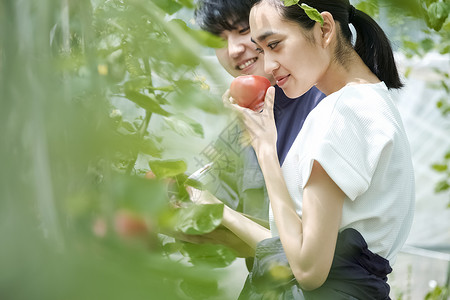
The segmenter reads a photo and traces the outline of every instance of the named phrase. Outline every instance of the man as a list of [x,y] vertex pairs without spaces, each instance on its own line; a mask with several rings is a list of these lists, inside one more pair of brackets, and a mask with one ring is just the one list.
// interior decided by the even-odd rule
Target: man
[[[269,201],[265,187],[263,175],[259,167],[255,152],[251,146],[236,145],[236,141],[225,138],[223,134],[215,144],[215,149],[221,149],[228,155],[226,167],[215,162],[210,172],[216,179],[206,187],[212,193],[202,193],[210,202],[217,203],[218,199],[234,210],[242,213],[251,219],[268,228],[269,220]],[[218,61],[229,74],[234,77],[242,75],[257,75],[267,77],[272,84],[276,83],[272,75],[266,74],[264,70],[264,63],[254,44],[251,40],[249,24],[249,12],[255,0],[199,0],[195,15],[197,22],[202,29],[222,38],[227,42],[226,47],[215,49]],[[309,112],[326,96],[317,89],[313,88],[297,99],[290,99],[286,97],[281,89],[275,85],[276,90],[275,99],[274,114],[278,137],[277,144],[277,150],[280,164],[282,164],[287,153],[302,126]],[[178,236],[183,240],[196,243],[217,243],[225,245],[235,250],[238,256],[246,258],[247,269],[251,270],[253,262],[254,249],[253,249],[224,227],[219,227],[213,232],[199,236]]]

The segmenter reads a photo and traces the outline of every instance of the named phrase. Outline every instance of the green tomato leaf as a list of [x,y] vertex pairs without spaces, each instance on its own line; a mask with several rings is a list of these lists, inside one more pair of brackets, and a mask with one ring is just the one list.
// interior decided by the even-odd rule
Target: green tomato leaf
[[169,127],[177,133],[182,136],[194,136],[204,138],[204,133],[203,128],[201,124],[187,117],[188,116],[176,115],[178,116],[164,117],[164,120]]
[[197,235],[208,233],[214,230],[222,223],[223,212],[224,204],[206,204],[200,205],[194,204],[184,208],[182,208],[177,211],[176,218],[175,230],[180,231],[186,234]]
[[225,40],[206,31],[193,29],[188,26],[183,20],[178,19],[174,19],[170,21],[175,24],[181,28],[188,34],[196,40],[196,41],[205,46],[213,48],[222,48],[226,46],[226,42]]
[[[184,294],[185,294],[187,299],[211,299],[211,295],[215,295],[219,294],[222,289],[219,290],[218,282],[213,280],[205,282],[198,283],[198,280],[193,280],[185,276],[179,286]],[[208,280],[208,277],[203,280]]]
[[374,18],[378,18],[379,14],[379,9],[378,2],[370,1],[362,1],[355,5],[355,6],[357,9],[362,11]]
[[433,169],[438,172],[444,172],[448,169],[447,165],[441,164],[434,164],[432,165],[432,169]]
[[449,12],[449,5],[445,3],[441,2],[434,2],[436,3],[431,3],[429,7],[428,8],[428,16],[427,20],[430,27],[437,31],[440,31],[444,23],[448,16]]
[[212,267],[219,268],[223,268],[228,266],[234,261],[236,257],[232,250],[222,245],[208,244],[196,245],[198,244],[185,243],[183,249],[183,253],[188,255],[192,264],[197,265],[204,265],[206,264]]
[[191,35],[201,44],[208,47],[213,48],[222,48],[226,46],[227,42],[223,39],[208,32],[200,30],[191,30]]
[[156,177],[161,178],[173,177],[179,174],[186,172],[187,168],[187,163],[182,160],[151,160],[150,162],[149,160],[149,165],[152,171],[156,176]]
[[434,47],[434,41],[432,39],[428,38],[424,39],[420,42],[420,43],[424,51],[428,52],[432,50]]
[[135,91],[129,90],[125,90],[125,94],[126,98],[130,100],[139,106],[151,112],[164,116],[168,116],[171,114],[170,113],[161,108],[161,107],[154,95],[148,94],[150,95],[145,95]]
[[123,121],[120,125],[122,127],[127,131],[130,133],[135,133],[136,131],[136,127],[131,123],[127,121]]
[[174,0],[153,0],[154,3],[160,8],[168,14],[171,15],[177,12],[184,7],[176,1]]
[[297,4],[298,4],[299,0],[284,0],[284,5],[287,6],[291,6]]
[[450,160],[450,151],[446,153],[444,157],[446,160]]
[[137,91],[148,87],[151,81],[148,77],[144,76],[137,76],[139,77],[135,77],[129,80],[124,83],[124,89],[127,91]]
[[323,18],[320,13],[316,9],[311,7],[306,4],[302,3],[300,6],[305,12],[311,20],[318,22],[323,26],[324,25],[324,21]]
[[135,176],[131,177],[125,176],[117,176],[112,179],[105,190],[108,194],[109,199],[113,200],[117,208],[123,208],[141,214],[150,214],[154,216],[159,214],[166,208],[167,202],[167,197],[165,187],[161,182],[154,180],[150,180],[140,177]]
[[450,183],[445,180],[438,182],[435,187],[435,193],[440,193],[445,191],[449,189],[450,189]]
[[148,136],[139,141],[140,142],[139,149],[141,152],[152,156],[160,158],[162,154],[164,149],[162,147],[159,140],[153,136]]

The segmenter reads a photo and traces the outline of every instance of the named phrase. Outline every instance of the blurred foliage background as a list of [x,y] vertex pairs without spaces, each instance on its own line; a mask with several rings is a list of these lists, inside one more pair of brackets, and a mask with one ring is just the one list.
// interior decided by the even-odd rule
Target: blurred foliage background
[[[185,185],[199,185],[186,179],[196,167],[190,158],[199,150],[194,141],[205,140],[205,129],[196,114],[207,114],[218,120],[225,118],[220,99],[212,93],[205,81],[218,78],[213,68],[202,56],[209,47],[223,47],[222,41],[204,32],[176,16],[193,15],[194,0],[0,0],[0,127],[2,131],[0,194],[0,299],[225,299],[227,294],[219,284],[227,266],[235,259],[234,251],[217,245],[195,245],[180,242],[162,233],[175,232],[194,234],[208,233],[220,225],[221,205],[193,207],[188,198]],[[393,24],[418,23],[421,34],[400,30],[401,49],[406,55],[419,56],[435,50],[448,56],[450,48],[450,2],[446,0],[370,0],[359,2],[357,7],[375,16],[386,11]],[[450,158],[449,153],[432,167],[444,176],[435,189],[440,192],[449,192]],[[435,87],[450,93],[448,72],[443,72]],[[436,103],[445,116],[450,112],[449,96]]]

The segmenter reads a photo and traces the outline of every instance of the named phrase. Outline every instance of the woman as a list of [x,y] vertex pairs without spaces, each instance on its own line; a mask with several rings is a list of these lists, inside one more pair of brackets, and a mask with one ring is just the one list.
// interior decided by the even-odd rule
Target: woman
[[[397,254],[407,238],[412,222],[414,205],[414,177],[408,140],[390,91],[402,87],[396,68],[390,44],[382,30],[369,16],[353,7],[345,0],[334,1],[312,0],[305,3],[319,12],[324,24],[310,19],[299,5],[285,7],[280,0],[263,0],[257,2],[249,14],[252,39],[264,59],[265,71],[273,76],[289,98],[298,97],[315,85],[327,96],[308,116],[301,131],[291,147],[281,168],[278,162],[276,148],[277,138],[273,115],[273,88],[269,88],[263,112],[257,113],[232,105],[240,114],[250,134],[265,180],[271,204],[271,233],[276,238],[264,239],[264,231],[257,231],[253,236],[249,226],[244,226],[224,210],[224,225],[246,240],[248,244],[256,248],[256,259],[253,273],[249,276],[241,298],[261,297],[261,293],[277,291],[285,298],[301,298],[303,292],[305,299],[389,299],[389,286],[386,281]],[[355,27],[357,34],[355,45],[351,43],[350,22]],[[283,263],[292,271],[293,277],[286,275]]]

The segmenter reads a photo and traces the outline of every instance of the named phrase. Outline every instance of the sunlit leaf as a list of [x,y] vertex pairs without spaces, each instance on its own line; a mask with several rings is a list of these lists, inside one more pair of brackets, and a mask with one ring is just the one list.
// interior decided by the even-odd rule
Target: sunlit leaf
[[439,182],[438,182],[435,187],[435,192],[438,193],[446,191],[450,189],[450,185],[448,181],[444,180]]
[[149,137],[145,137],[141,140],[139,150],[146,154],[150,155],[154,157],[160,157],[164,150],[161,145],[158,138],[153,137],[155,136],[151,136]]
[[433,164],[432,167],[435,171],[441,172],[445,172],[448,168],[448,166],[443,164]]
[[358,9],[364,12],[374,18],[377,18],[379,14],[379,7],[377,6],[375,1],[361,1],[356,5],[354,6]]
[[154,174],[159,178],[163,178],[172,177],[182,173],[186,172],[187,168],[187,165],[185,161],[181,160],[151,160],[150,162],[149,160],[149,165]]
[[222,48],[226,45],[226,41],[223,39],[206,31],[193,29],[187,26],[187,24],[183,21],[179,19],[175,19],[171,21],[175,23],[179,26],[188,34],[201,44],[208,47],[215,48]]
[[183,136],[195,136],[203,138],[204,134],[203,128],[201,124],[187,117],[187,116],[178,115],[176,116],[165,117],[164,119],[167,125],[175,132]]
[[171,15],[183,8],[183,5],[182,5],[176,2],[178,1],[172,0],[152,0],[154,3],[164,11],[170,15]]
[[125,94],[127,98],[139,106],[153,113],[155,113],[164,116],[168,116],[171,114],[170,113],[164,110],[157,101],[152,95],[145,95],[140,93],[136,91],[125,91]]
[[441,30],[442,27],[449,14],[450,4],[442,2],[434,2],[429,5],[428,10],[428,18],[429,26],[435,30],[437,31]]
[[300,6],[305,12],[311,20],[318,22],[323,26],[324,25],[324,21],[322,16],[318,10],[306,4],[302,3]]
[[187,234],[194,234],[192,235],[208,233],[214,230],[221,224],[223,215],[223,204],[204,204],[202,205],[191,205],[185,208],[179,209],[177,212],[177,222],[175,228],[177,230]]
[[293,5],[298,4],[299,0],[283,0],[285,6],[291,6]]

